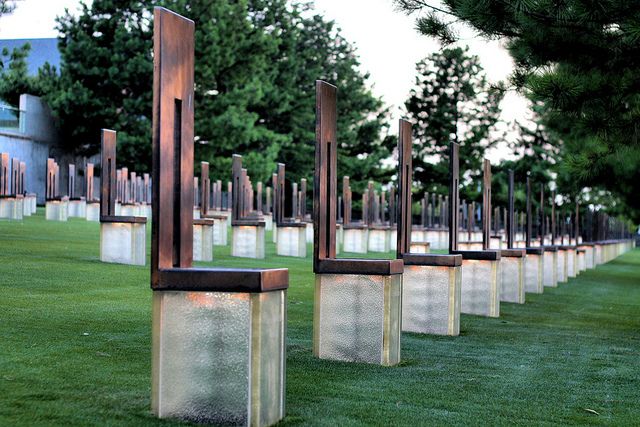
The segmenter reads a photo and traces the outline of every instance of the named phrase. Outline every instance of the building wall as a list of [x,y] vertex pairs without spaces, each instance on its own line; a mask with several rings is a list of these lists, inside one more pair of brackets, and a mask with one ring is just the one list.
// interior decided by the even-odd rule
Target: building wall
[[23,135],[6,132],[0,132],[0,152],[8,153],[10,158],[16,157],[26,163],[27,169],[25,179],[25,188],[28,193],[37,193],[37,200],[39,204],[43,204],[45,195],[46,164],[49,153],[49,144],[37,142]]

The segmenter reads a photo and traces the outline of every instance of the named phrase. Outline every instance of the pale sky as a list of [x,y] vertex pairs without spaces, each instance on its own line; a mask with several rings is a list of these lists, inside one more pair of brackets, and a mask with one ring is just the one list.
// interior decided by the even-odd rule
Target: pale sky
[[[440,48],[436,41],[420,35],[415,30],[415,16],[407,16],[394,10],[392,0],[315,0],[317,10],[326,17],[336,21],[346,39],[356,46],[362,65],[362,70],[369,72],[374,95],[382,97],[385,103],[390,106],[393,117],[391,132],[396,132],[397,118],[414,82],[416,62]],[[71,12],[78,10],[80,0],[19,0],[13,14],[0,18],[0,39],[56,37],[55,17],[62,14],[67,7]],[[464,38],[463,43],[470,45],[471,53],[478,55],[490,81],[497,82],[507,77],[513,68],[512,60],[498,41],[485,42],[475,37],[471,31],[462,29],[461,33]],[[517,119],[524,120],[530,118],[526,100],[514,93],[509,93],[503,102],[503,120],[507,122]],[[487,156],[494,162],[509,155],[505,144]]]

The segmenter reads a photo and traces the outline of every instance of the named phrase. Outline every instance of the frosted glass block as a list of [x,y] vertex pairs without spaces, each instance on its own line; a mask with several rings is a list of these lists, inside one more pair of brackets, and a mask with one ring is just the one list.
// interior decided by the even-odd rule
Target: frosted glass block
[[460,267],[405,265],[404,270],[402,296],[402,330],[418,333],[459,336],[460,300],[462,268]]
[[85,218],[87,221],[91,221],[95,222],[99,221],[100,217],[100,204],[98,203],[87,203],[86,208],[86,214]]
[[227,218],[216,218],[212,221],[214,221],[214,226],[213,237],[214,239],[213,244],[217,246],[226,246],[228,243],[228,233]]
[[277,234],[278,228],[276,224],[273,225],[272,236],[272,241],[273,243],[277,243]]
[[388,365],[398,364],[400,357],[400,341],[402,276],[316,274],[314,310],[314,355],[323,359],[327,359]]
[[119,216],[137,216],[137,210],[135,205],[131,204],[121,204]]
[[497,238],[494,237],[490,238],[490,243],[489,248],[492,249],[501,249],[502,247],[502,240],[501,238]]
[[557,261],[557,279],[558,283],[563,283],[568,281],[567,273],[567,250],[558,250],[557,253],[558,254]]
[[100,224],[100,258],[102,262],[115,263],[134,265],[145,265],[146,261],[146,223],[110,223],[105,222]]
[[430,243],[426,242],[412,242],[410,246],[410,250],[409,251],[410,253],[419,254],[425,254],[430,253]]
[[385,253],[389,251],[389,246],[387,238],[387,234],[386,230],[380,229],[370,229],[368,232],[368,252],[375,252],[379,253],[383,252]]
[[578,252],[577,255],[577,271],[579,272],[586,271],[585,257],[586,257],[585,252]]
[[308,243],[313,244],[314,234],[314,230],[313,223],[306,223],[306,243]]
[[396,251],[397,249],[397,230],[396,228],[392,228],[388,230],[387,231],[387,240],[389,243],[389,250],[392,251]]
[[211,225],[193,224],[193,261],[213,261],[213,226]]
[[576,267],[577,261],[577,253],[575,249],[571,249],[566,251],[567,253],[567,273],[568,277],[575,278],[577,275]]
[[448,231],[440,231],[440,238],[441,244],[439,248],[437,249],[448,249],[449,245],[449,235]]
[[32,212],[31,211],[31,202],[29,197],[25,196],[22,200],[22,213],[23,217],[27,216],[31,216]]
[[69,203],[69,210],[68,217],[86,218],[86,201],[82,200],[71,200],[67,203]]
[[525,264],[525,292],[540,294],[543,293],[544,286],[543,281],[544,253],[543,255],[527,254],[524,262]]
[[482,251],[483,249],[483,244],[480,240],[480,242],[470,242],[466,241],[464,242],[460,242],[458,246],[459,251],[460,250],[467,251]]
[[602,245],[598,244],[594,246],[594,267],[603,263],[602,254]]
[[10,198],[6,197],[0,199],[0,218],[4,219],[15,220],[22,220],[24,215],[23,198]]
[[594,248],[591,246],[583,246],[585,247],[580,247],[585,250],[585,267],[586,269],[590,269],[594,268]]
[[284,396],[286,309],[286,290],[254,294],[244,293],[166,291],[155,291],[153,295],[153,359],[152,410],[160,418],[170,417],[203,423],[253,425],[270,425],[284,417]]
[[47,201],[45,207],[45,216],[46,220],[59,221],[67,221],[68,217],[68,201]]
[[265,231],[264,227],[241,225],[239,226],[232,226],[232,256],[238,257],[262,259],[265,257]]
[[417,230],[415,229],[411,231],[411,241],[414,242],[425,242],[426,240],[426,232],[423,230]]
[[543,283],[545,287],[557,287],[558,283],[557,267],[558,257],[558,252],[545,251],[543,257]]
[[283,256],[300,257],[305,258],[307,246],[306,227],[278,227],[278,239],[276,244],[277,248],[277,255]]
[[201,215],[200,208],[194,208],[193,211],[193,219],[199,219],[201,218],[200,213]]
[[461,313],[493,317],[499,317],[500,275],[500,260],[495,261],[485,260],[462,260],[461,301]]
[[501,284],[500,301],[524,304],[525,300],[524,277],[524,258],[510,257],[506,257],[502,256],[500,260],[501,280]]
[[265,230],[268,231],[272,231],[273,229],[273,219],[272,214],[264,214],[263,216],[265,223]]
[[343,246],[344,252],[363,253],[367,253],[368,235],[368,229],[350,229],[348,228],[343,230],[344,235],[343,236],[344,241]]

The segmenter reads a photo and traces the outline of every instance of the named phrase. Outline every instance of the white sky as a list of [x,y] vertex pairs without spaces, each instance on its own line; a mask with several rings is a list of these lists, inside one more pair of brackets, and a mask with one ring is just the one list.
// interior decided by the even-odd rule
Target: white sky
[[[392,106],[392,132],[396,132],[397,118],[414,82],[416,62],[440,48],[437,42],[415,32],[415,16],[407,16],[394,10],[392,0],[315,0],[317,10],[327,18],[335,20],[346,38],[356,46],[362,65],[362,70],[370,72],[374,95],[383,97],[386,104]],[[13,14],[0,18],[0,39],[56,37],[55,17],[62,14],[67,7],[73,12],[79,8],[80,0],[19,0]],[[478,55],[490,81],[496,82],[506,78],[511,71],[513,65],[510,57],[497,41],[486,42],[474,37],[471,31],[462,30],[463,42],[469,45],[472,53]],[[517,119],[523,120],[529,117],[526,100],[514,93],[509,93],[503,102],[503,120],[507,122]],[[488,155],[493,161],[509,155],[505,144]]]

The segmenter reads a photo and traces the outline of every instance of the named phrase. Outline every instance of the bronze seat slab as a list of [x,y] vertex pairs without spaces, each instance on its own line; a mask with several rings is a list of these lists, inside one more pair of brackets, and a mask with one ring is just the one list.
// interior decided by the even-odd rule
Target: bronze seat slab
[[489,260],[491,261],[500,260],[501,256],[501,250],[494,250],[472,251],[464,251],[456,250],[450,252],[457,255],[458,254],[463,256],[463,260]]
[[157,283],[153,288],[157,290],[231,292],[240,292],[259,293],[287,289],[289,281],[288,269],[284,268],[268,269],[209,268],[189,268],[158,269]]
[[147,223],[147,217],[133,216],[104,216],[100,215],[100,222],[109,223]]
[[389,260],[361,259],[321,259],[316,261],[315,272],[319,274],[351,274],[374,275],[389,275],[402,274],[404,270],[404,265],[403,261],[399,259]]
[[525,258],[526,254],[527,253],[525,249],[517,249],[513,248],[515,249],[503,249],[499,250],[501,254],[502,257],[521,258]]
[[264,227],[266,226],[266,222],[259,220],[236,220],[232,221],[232,226],[249,226]]
[[368,227],[366,224],[350,223],[351,224],[342,225],[342,226],[344,230],[355,229],[368,229]]
[[545,251],[545,248],[539,247],[528,247],[530,248],[525,248],[527,254],[530,255],[543,255]]
[[279,223],[276,223],[277,227],[281,227],[281,228],[285,227],[289,227],[306,228],[306,223],[300,222],[283,222]]
[[228,217],[224,215],[214,215],[208,214],[200,217],[206,219],[221,220],[226,220]]
[[214,224],[214,220],[212,219],[205,218],[202,218],[198,219],[194,219],[193,222],[194,225],[202,225],[213,226]]
[[579,253],[586,253],[586,249],[584,249],[578,248],[577,251]]
[[553,245],[546,245],[543,247],[546,252],[556,252],[558,251],[558,247]]
[[434,266],[458,267],[462,265],[463,256],[459,254],[413,254],[410,253],[401,255],[405,265]]
[[371,230],[390,230],[391,228],[390,226],[381,224],[373,224],[375,225],[370,225],[367,227]]
[[576,250],[577,247],[573,245],[559,245],[558,248],[560,250]]

